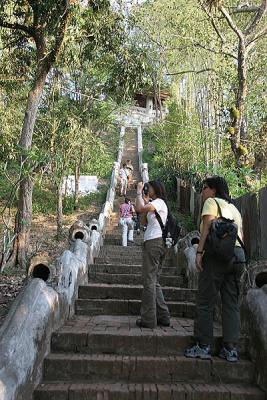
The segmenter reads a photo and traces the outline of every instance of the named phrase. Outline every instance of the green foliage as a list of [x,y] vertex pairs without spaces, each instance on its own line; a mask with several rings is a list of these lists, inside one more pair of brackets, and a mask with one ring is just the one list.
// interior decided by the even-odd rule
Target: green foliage
[[[185,179],[194,181],[197,187],[201,187],[201,181],[208,175],[219,175],[224,176],[229,185],[232,196],[237,197],[244,194],[249,190],[254,191],[259,187],[256,177],[251,167],[247,167],[237,168],[232,158],[226,154],[231,154],[231,149],[227,140],[224,144],[224,152],[225,156],[220,165],[206,165],[204,157],[200,147],[203,139],[200,130],[198,134],[197,120],[187,115],[174,104],[170,105],[170,113],[163,123],[154,127],[146,129],[143,136],[144,151],[143,155],[144,161],[148,163],[149,167],[149,174],[152,179],[156,178],[162,180],[166,185],[169,199],[176,199],[176,176],[182,177]],[[248,189],[247,177],[250,177],[252,183]],[[213,138],[206,137],[204,145]]]
[[[40,185],[40,184],[35,185],[33,193],[33,212],[36,214],[55,215],[57,206],[57,200],[56,191],[47,179]],[[86,211],[89,207],[94,205],[97,206],[102,205],[105,201],[106,196],[107,192],[107,186],[102,185],[97,192],[88,194],[88,195],[79,197],[78,203],[76,209],[82,211]],[[63,211],[64,215],[69,215],[73,214],[75,205],[73,196],[65,196],[63,200]]]
[[34,214],[38,214],[51,215],[56,213],[56,207],[57,201],[55,188],[53,188],[50,183],[46,181],[46,183],[42,182],[42,184],[37,184],[34,186],[33,195],[33,212]]
[[195,230],[196,228],[195,224],[191,215],[192,214],[184,214],[178,211],[177,208],[177,203],[176,199],[174,200],[170,200],[170,197],[168,197],[168,205],[172,213],[177,219],[178,220],[180,225],[188,232]]
[[[171,95],[169,107],[170,113],[164,121],[146,130],[144,134],[144,158],[149,164],[151,178],[161,177],[167,185],[170,199],[175,197],[175,177],[179,175],[194,180],[200,180],[207,174],[221,173],[229,182],[234,197],[248,190],[247,177],[252,181],[250,189],[254,190],[258,185],[257,177],[253,170],[254,154],[261,152],[265,158],[267,153],[263,130],[266,119],[266,68],[267,40],[259,40],[248,56],[248,85],[249,89],[246,108],[248,129],[247,143],[240,145],[239,150],[250,163],[248,167],[236,168],[229,139],[234,139],[237,132],[232,126],[232,120],[239,118],[241,112],[234,106],[238,87],[236,61],[237,38],[216,9],[210,8],[216,24],[224,38],[223,42],[216,33],[207,14],[203,10],[199,1],[191,0],[163,0],[145,1],[127,18],[113,8],[108,0],[101,1],[72,2],[71,19],[66,31],[64,45],[52,72],[47,80],[41,102],[31,150],[23,153],[29,160],[27,167],[20,168],[21,149],[18,145],[28,92],[32,84],[37,65],[36,52],[33,42],[25,31],[2,28],[0,35],[0,169],[1,199],[8,199],[12,184],[18,182],[22,175],[29,175],[38,183],[34,192],[34,212],[55,212],[55,186],[60,185],[65,174],[73,174],[78,165],[82,174],[96,175],[101,178],[109,177],[115,157],[119,137],[114,116],[126,103],[130,103],[135,92],[148,92],[158,99],[165,88]],[[54,46],[60,21],[57,16],[64,7],[65,1],[49,1],[2,0],[0,6],[0,22],[18,22],[28,27],[34,23],[34,14],[44,26],[48,52]],[[242,29],[249,23],[251,15],[241,13],[232,16]],[[238,0],[224,0],[225,7],[235,7],[239,5]],[[65,199],[65,213],[72,209],[72,199]],[[266,181],[265,173],[261,173],[261,185]],[[50,181],[42,177],[49,173]],[[210,6],[218,1],[209,1]]]
[[[174,103],[170,104],[170,111],[165,121],[160,124],[148,129],[144,133],[144,141],[145,151],[144,153],[145,161],[153,165],[151,173],[153,177],[154,172],[163,177],[167,186],[172,187],[174,180],[174,174],[179,175],[190,169],[192,165],[201,164],[201,143],[203,139],[201,135],[202,133],[200,129],[197,115],[192,115],[189,118],[183,108]],[[149,154],[149,143],[153,143],[155,147],[153,154]]]
[[0,200],[1,202],[5,202],[10,200],[10,198],[12,187],[12,183],[8,180],[7,179],[2,168],[1,170],[0,168]]
[[[0,7],[0,25],[18,22],[27,28],[18,30],[3,28],[0,33],[0,82],[1,86],[0,99],[0,169],[6,168],[7,175],[1,173],[2,192],[1,199],[8,199],[12,186],[11,182],[19,182],[22,177],[31,176],[36,185],[33,195],[33,212],[38,213],[56,213],[56,188],[60,186],[65,175],[74,174],[77,167],[81,174],[96,175],[101,179],[109,177],[115,160],[119,136],[119,130],[115,123],[114,114],[120,110],[120,102],[124,99],[129,99],[136,87],[138,80],[135,73],[141,64],[135,64],[137,50],[127,42],[124,17],[116,12],[107,0],[85,3],[71,1],[71,18],[65,34],[65,41],[56,63],[47,80],[39,107],[37,121],[34,132],[32,149],[26,151],[18,146],[24,115],[27,96],[32,84],[36,69],[36,51],[27,29],[36,23],[44,26],[47,52],[54,47],[61,18],[56,17],[63,9],[65,1],[28,2],[24,1],[2,0]],[[65,212],[69,213],[73,211],[73,199],[65,199]],[[85,208],[93,198],[80,198],[79,206]],[[21,156],[27,159],[27,163],[20,167]],[[94,200],[102,202],[103,198],[99,193]],[[14,189],[16,199],[17,185]],[[122,66],[122,59],[127,62]],[[119,82],[114,81],[119,75]],[[141,78],[142,71],[138,71]],[[7,180],[8,175],[11,181]]]
[[[77,205],[77,209],[81,211],[85,211],[89,208],[87,207],[94,205],[99,207],[100,205],[104,204],[106,198],[107,192],[107,186],[101,186],[99,190],[99,191],[80,197]],[[65,215],[69,215],[73,213],[74,207],[74,200],[73,196],[66,196],[63,201],[64,213]]]
[[[200,151],[198,157],[200,166],[204,165],[206,170],[224,163],[226,157],[231,159],[231,169],[234,159],[234,151],[225,143],[225,139],[235,141],[239,134],[238,129],[228,131],[234,120],[238,120],[241,112],[233,105],[237,102],[240,85],[238,79],[237,59],[238,55],[238,37],[229,26],[219,9],[213,6],[223,4],[228,11],[241,8],[240,2],[233,0],[203,2],[191,0],[183,0],[179,2],[172,0],[156,0],[152,2],[145,2],[142,7],[137,8],[134,15],[134,23],[137,37],[145,50],[150,61],[150,71],[146,73],[153,77],[159,87],[167,82],[171,85],[174,103],[183,108],[189,119],[198,116],[198,122],[191,124],[198,137]],[[259,134],[263,127],[266,114],[266,60],[267,42],[263,34],[255,45],[247,50],[248,80],[248,93],[245,110],[248,131],[246,160],[252,168],[254,161],[253,153],[255,154],[262,141]],[[243,12],[235,12],[230,15],[238,27],[244,31],[256,14]],[[266,14],[258,26],[259,31],[266,26]],[[208,4],[208,12],[204,11],[203,4]],[[196,160],[192,159],[192,164],[197,165]]]

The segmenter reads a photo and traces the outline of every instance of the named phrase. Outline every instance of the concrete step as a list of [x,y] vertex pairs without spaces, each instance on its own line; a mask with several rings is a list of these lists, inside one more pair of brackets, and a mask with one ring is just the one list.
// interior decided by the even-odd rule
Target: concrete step
[[[142,272],[142,266],[140,265],[130,265],[124,264],[126,265],[118,264],[91,264],[88,269],[89,275],[90,276],[94,276],[97,272],[102,273],[121,274],[141,274]],[[178,270],[177,268],[169,267],[163,267],[162,270],[161,274],[164,275],[173,275],[173,276],[178,274]]]
[[39,385],[34,394],[34,400],[128,400],[225,400],[266,400],[265,393],[257,387],[251,385],[217,384],[211,383],[207,384],[199,383],[185,383],[169,384],[155,383],[151,384],[147,383],[138,384],[134,383],[129,384],[125,383],[97,383],[93,384],[87,383],[64,383],[57,382],[53,383],[47,383]]
[[[133,299],[126,300],[124,299],[77,299],[75,303],[75,309],[77,315],[132,315],[139,315],[141,306],[141,300]],[[193,318],[195,314],[195,304],[192,302],[185,302],[169,301],[167,302],[171,316],[177,317],[188,318]]]
[[[115,212],[111,214],[110,213],[109,220],[109,226],[118,226],[118,222],[119,222],[120,215],[119,211],[117,211]],[[119,208],[120,203],[119,205],[118,203],[118,205],[114,204],[115,209]]]
[[[98,272],[93,275],[89,274],[89,278],[90,282],[96,282],[110,284],[133,285],[142,285],[142,274],[122,274],[100,273]],[[162,287],[167,286],[178,287],[182,287],[184,281],[181,276],[175,276],[161,275],[159,281]]]
[[[134,259],[137,258],[142,259],[142,247],[140,246],[130,247],[114,246],[114,249],[108,251],[103,247],[98,255],[98,258],[125,258],[125,257]],[[126,251],[123,250],[125,249]]]
[[[110,213],[109,222],[109,226],[118,226],[118,224],[120,216],[120,212],[118,211],[115,212],[111,214]],[[118,204],[116,208],[119,208],[120,205],[118,201]]]
[[[125,300],[136,299],[140,299],[142,295],[143,286],[141,285],[132,286],[117,284],[113,285],[101,283],[88,283],[90,284],[79,286],[79,299],[86,299],[90,298],[97,299],[120,299]],[[179,301],[194,302],[195,300],[197,290],[190,289],[184,289],[172,287],[163,287],[163,291],[164,297],[166,301]]]
[[142,247],[140,246],[129,246],[125,247],[121,246],[111,245],[103,244],[105,245],[101,248],[100,255],[112,255],[116,256],[117,255],[122,256],[129,255],[142,255]]
[[[104,315],[95,317],[79,316],[75,316],[56,332],[53,333],[51,341],[51,352],[96,353],[107,354],[164,356],[169,355],[182,355],[185,348],[189,347],[193,341],[194,320],[190,319],[176,318],[171,318],[171,323],[169,327],[164,327],[158,326],[155,330],[136,327],[136,322],[137,316],[112,316]],[[214,323],[214,354],[218,354],[222,345],[221,329],[219,325]],[[242,355],[246,354],[246,343],[245,339],[241,339],[239,347],[239,351]]]
[[[122,236],[122,230],[121,226],[118,225],[118,221],[113,223],[111,224],[113,225],[109,225],[106,230],[106,235],[109,235]],[[144,233],[141,228],[140,232],[140,236],[139,234],[138,236],[136,231],[134,231],[134,238],[142,238],[144,237]]]
[[206,361],[194,359],[188,359],[183,356],[133,356],[94,354],[52,353],[44,359],[44,381],[58,381],[69,382],[86,381],[86,383],[101,382],[105,383],[119,381],[122,383],[156,383],[160,382],[169,383],[183,382],[212,383],[252,383],[254,379],[255,369],[253,363],[247,360],[241,360],[237,363],[230,363],[215,357],[212,360]]
[[130,254],[130,256],[124,255],[126,256],[122,257],[111,256],[106,255],[102,257],[96,257],[94,260],[95,264],[99,264],[120,265],[118,264],[125,265],[137,265],[142,266],[142,257],[134,257],[134,260],[133,258]]
[[106,236],[107,234],[111,235],[109,234],[121,235],[122,231],[121,227],[117,225],[119,224],[114,222],[113,224],[108,226],[106,230]]
[[[111,245],[122,246],[122,235],[117,235],[108,234],[107,236],[106,234],[104,241],[104,245]],[[140,236],[134,236],[134,246],[142,246],[143,242],[143,238],[140,234]],[[128,248],[132,247],[130,246],[126,247]]]

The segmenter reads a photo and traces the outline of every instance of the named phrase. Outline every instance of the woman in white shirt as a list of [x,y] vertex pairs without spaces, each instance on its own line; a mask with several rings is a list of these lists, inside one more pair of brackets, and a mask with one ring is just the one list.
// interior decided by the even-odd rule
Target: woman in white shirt
[[133,169],[132,161],[128,159],[126,162],[126,167],[128,174],[128,183],[129,187],[131,186],[133,179],[133,173],[134,167]]
[[126,163],[125,162],[119,172],[120,179],[121,185],[121,187],[120,192],[121,196],[126,196],[128,181],[128,172],[126,167]]
[[165,226],[167,220],[168,210],[166,203],[166,192],[163,183],[159,181],[150,181],[148,184],[149,190],[148,195],[144,195],[143,190],[144,185],[141,181],[137,186],[136,211],[145,215],[147,222],[147,228],[144,235],[143,258],[143,289],[141,311],[141,318],[136,321],[137,326],[141,327],[154,328],[158,325],[170,326],[170,314],[159,283],[159,278],[163,260],[166,250],[162,237],[162,230],[155,214],[156,210],[159,214]]

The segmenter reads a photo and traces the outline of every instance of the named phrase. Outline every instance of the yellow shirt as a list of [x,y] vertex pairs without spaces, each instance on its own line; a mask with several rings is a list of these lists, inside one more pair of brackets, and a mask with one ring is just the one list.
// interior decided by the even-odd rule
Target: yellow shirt
[[[234,220],[238,228],[238,236],[242,239],[243,235],[242,218],[240,213],[236,207],[233,204],[229,203],[225,200],[217,197],[215,202],[215,198],[208,198],[204,203],[201,215],[202,220],[200,226],[200,232],[202,232],[203,226],[203,216],[208,215],[215,216],[213,217],[217,218],[221,216],[219,212],[218,206],[216,203],[216,201],[219,203],[222,212],[222,216],[229,219]],[[236,245],[236,246],[240,246],[240,244],[237,240]]]

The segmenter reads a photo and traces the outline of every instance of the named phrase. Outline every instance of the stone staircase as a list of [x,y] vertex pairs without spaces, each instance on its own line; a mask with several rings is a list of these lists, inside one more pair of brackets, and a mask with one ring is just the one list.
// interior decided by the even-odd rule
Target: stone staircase
[[[184,287],[183,278],[177,274],[177,269],[171,266],[165,265],[162,272],[161,283],[172,317],[170,327],[159,327],[155,330],[138,328],[135,323],[140,310],[140,301],[142,289],[141,268],[142,237],[135,237],[135,245],[125,248],[121,248],[121,233],[118,227],[118,206],[123,199],[117,197],[115,210],[105,237],[104,245],[94,264],[90,266],[88,274],[88,285],[80,286],[75,316],[51,336],[51,352],[44,361],[42,382],[35,391],[33,400],[195,400],[266,400],[266,394],[255,385],[255,365],[245,357],[245,342],[241,342],[241,351],[243,358],[238,364],[231,364],[216,357],[209,361],[187,359],[183,355],[184,348],[191,344],[193,332],[193,319],[195,308],[195,291]],[[134,161],[135,171],[138,171],[136,152],[136,137],[131,131],[127,136],[125,158],[130,158]],[[221,328],[215,323],[215,350],[219,350],[221,342]],[[135,190],[129,190],[128,197],[134,198]],[[135,178],[140,179],[137,172]]]

